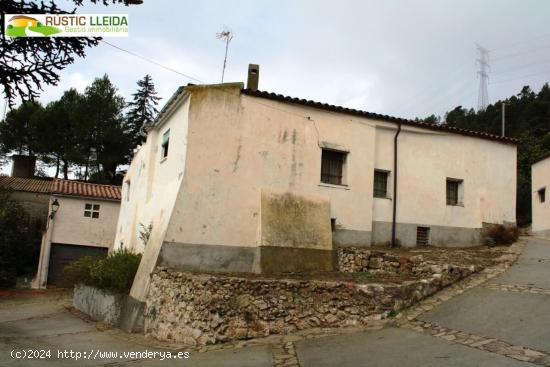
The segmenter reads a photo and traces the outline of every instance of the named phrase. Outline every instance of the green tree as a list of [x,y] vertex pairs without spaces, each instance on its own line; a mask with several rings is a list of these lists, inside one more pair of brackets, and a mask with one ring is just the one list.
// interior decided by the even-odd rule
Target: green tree
[[86,122],[84,115],[84,97],[75,89],[71,89],[63,93],[65,94],[58,100],[48,104],[45,109],[44,117],[40,122],[42,137],[41,151],[43,152],[43,161],[55,165],[56,169],[55,176],[57,178],[62,170],[63,178],[67,179],[69,174],[70,167],[73,165],[83,164],[87,163],[86,157],[86,143],[82,138],[82,132],[86,130],[82,125]]
[[127,119],[128,127],[134,139],[133,144],[135,146],[142,144],[146,135],[144,129],[145,125],[152,123],[158,113],[157,106],[160,99],[157,95],[152,79],[150,75],[146,75],[143,79],[137,82],[138,88],[137,92],[133,94],[133,100],[128,103],[129,111],[126,117]]
[[131,155],[133,138],[130,131],[126,128],[123,113],[126,103],[123,97],[119,96],[117,88],[113,85],[107,75],[97,79],[86,89],[84,95],[84,113],[87,120],[82,126],[86,130],[79,135],[90,144],[89,151],[96,166],[96,174],[93,181],[116,183],[118,179],[116,172],[118,166],[129,162]]
[[0,153],[4,155],[14,152],[20,155],[35,155],[41,151],[41,143],[40,129],[39,125],[44,113],[44,109],[40,103],[30,101],[21,104],[18,108],[11,110],[7,113],[6,118],[0,124]]

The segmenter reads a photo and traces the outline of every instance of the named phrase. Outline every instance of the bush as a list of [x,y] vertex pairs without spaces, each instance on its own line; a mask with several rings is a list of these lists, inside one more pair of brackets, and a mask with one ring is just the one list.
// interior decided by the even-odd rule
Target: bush
[[73,262],[69,265],[64,268],[63,284],[62,285],[67,288],[71,288],[78,284],[92,285],[93,281],[91,275],[92,268],[96,265],[99,260],[100,259],[88,256],[85,256]]
[[117,293],[128,293],[131,287],[141,259],[141,254],[136,254],[126,250],[121,250],[111,253],[108,257],[101,259],[97,259],[90,257],[84,257],[72,263],[64,269],[64,275],[66,279],[64,286],[70,287],[79,284],[83,284],[95,287],[100,289]]
[[29,228],[29,215],[22,206],[11,198],[11,191],[0,187],[0,287],[12,288],[16,286],[16,277],[19,275],[24,275],[35,270],[37,261],[40,244],[40,233]]
[[505,245],[509,245],[517,241],[519,237],[519,231],[517,226],[493,225],[495,226],[491,226],[487,232],[486,244],[490,246]]
[[119,293],[128,293],[131,287],[141,259],[141,254],[136,254],[124,249],[113,253],[108,257],[97,262],[97,263],[91,270],[90,274],[94,285],[101,289],[107,290]]

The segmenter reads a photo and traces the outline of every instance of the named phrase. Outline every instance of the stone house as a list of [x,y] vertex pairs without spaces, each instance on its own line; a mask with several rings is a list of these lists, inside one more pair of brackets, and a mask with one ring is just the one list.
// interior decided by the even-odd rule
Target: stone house
[[335,246],[369,246],[375,243],[392,243],[404,245],[469,246],[480,244],[482,230],[487,223],[515,223],[516,161],[516,140],[508,138],[404,119],[294,98],[257,90],[259,67],[250,65],[247,89],[240,83],[181,86],[168,101],[156,120],[148,129],[147,140],[136,152],[124,180],[121,207],[114,248],[130,248],[144,254],[130,295],[141,302],[147,293],[150,274],[156,265],[205,271],[258,272],[332,270]]
[[48,285],[62,284],[64,267],[70,263],[84,256],[105,257],[115,238],[116,223],[118,216],[121,192],[119,186],[103,185],[69,180],[53,179],[48,204],[48,212],[46,229],[42,237],[40,256],[37,273],[32,285],[35,288],[44,288]]
[[536,235],[550,238],[550,202],[548,189],[550,188],[550,154],[544,158],[538,161],[533,164],[531,173],[532,177],[532,233]]

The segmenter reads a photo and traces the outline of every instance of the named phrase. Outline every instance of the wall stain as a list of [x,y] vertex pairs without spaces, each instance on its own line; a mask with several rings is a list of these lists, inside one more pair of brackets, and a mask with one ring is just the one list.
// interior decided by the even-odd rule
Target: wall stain
[[239,162],[241,157],[242,141],[242,137],[240,137],[239,140],[239,144],[237,150],[237,154],[235,160],[233,164],[233,169],[232,171],[233,173],[237,171]]

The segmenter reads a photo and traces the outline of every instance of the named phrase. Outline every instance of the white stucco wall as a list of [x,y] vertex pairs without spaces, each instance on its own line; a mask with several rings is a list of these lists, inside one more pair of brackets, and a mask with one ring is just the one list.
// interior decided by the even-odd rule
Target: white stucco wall
[[[55,224],[52,228],[52,233],[51,242],[56,243],[103,247],[110,247],[113,242],[115,237],[116,225],[120,206],[119,202],[92,199],[55,196],[52,200],[57,199],[60,205],[55,217]],[[99,218],[84,217],[85,204],[100,204]]]
[[[289,192],[298,195],[313,196],[329,202],[331,215],[340,229],[370,233],[373,221],[391,222],[392,199],[373,198],[373,173],[375,168],[393,171],[393,139],[398,125],[392,123],[248,96],[240,93],[240,85],[188,87],[149,134],[146,142],[136,154],[125,178],[130,184],[129,199],[124,186],[117,232],[112,249],[121,245],[145,253],[131,295],[138,299],[145,299],[149,274],[154,267],[163,241],[186,244],[255,247],[262,245],[261,222],[261,191]],[[516,146],[467,136],[404,126],[399,141],[398,222],[447,226],[462,228],[480,228],[483,222],[515,222]],[[322,146],[348,152],[345,173],[345,186],[326,185],[320,182]],[[446,205],[446,177],[463,179],[464,206],[451,207]],[[170,148],[167,160],[160,162],[160,146],[163,134],[170,128]],[[149,244],[145,247],[138,238],[140,224],[154,224]],[[390,171],[388,190],[391,197],[393,175]]]
[[[391,123],[241,95],[218,92],[212,88],[200,90],[200,99],[192,92],[197,104],[190,120],[190,140],[186,173],[172,220],[167,232],[167,240],[180,243],[237,246],[261,246],[260,219],[260,192],[265,189],[320,196],[330,201],[331,217],[336,219],[338,228],[356,231],[371,231],[373,221],[391,222],[392,199],[373,198],[373,173],[375,168],[393,171],[393,140],[398,126]],[[401,223],[422,224],[475,229],[481,228],[483,222],[494,223],[515,222],[516,146],[457,134],[404,126],[399,138],[398,207],[397,221]],[[346,187],[320,184],[321,146],[329,146],[349,152],[346,164]],[[463,206],[446,206],[446,178],[463,179]],[[389,192],[391,197],[393,172],[390,172]]]
[[[550,157],[536,163],[532,167],[532,231],[536,234],[541,234],[550,237]],[[541,202],[537,191],[542,188],[546,188],[545,202]]]
[[[187,148],[187,137],[189,101],[188,96],[182,95],[181,99],[177,101],[178,108],[168,112],[165,120],[150,130],[145,143],[139,149],[134,157],[123,182],[121,208],[116,233],[116,237],[111,246],[111,250],[123,247],[139,253],[144,253],[136,278],[135,284],[140,284],[132,289],[131,294],[134,298],[142,300],[146,296],[149,273],[154,269],[159,251],[166,236],[166,231],[184,174]],[[170,129],[170,137],[168,157],[161,159],[161,149],[163,133]],[[139,232],[150,224],[153,226],[148,244],[144,244],[139,237]],[[130,181],[130,191],[126,189]]]
[[[480,228],[483,222],[492,223],[515,222],[516,190],[516,147],[512,145],[450,133],[405,127],[398,137],[398,200],[397,221],[401,223],[421,224],[469,228]],[[377,127],[375,168],[390,171],[389,183],[390,199],[374,198],[373,215],[375,221],[391,222],[392,216],[394,138],[397,127],[380,122]],[[463,179],[463,206],[446,206],[446,178]]]
[[[331,201],[331,216],[347,229],[370,231],[372,222],[372,177],[373,163],[375,127],[368,121],[355,121],[348,117],[324,112],[311,108],[285,105],[282,111],[276,102],[264,101],[259,105],[253,97],[206,89],[192,92],[196,110],[190,114],[190,138],[186,174],[172,221],[174,225],[169,226],[166,240],[181,243],[235,246],[260,246],[260,198],[262,189],[323,197]],[[347,187],[333,187],[320,183],[321,146],[327,143],[350,152],[347,158]],[[270,104],[277,108],[269,108],[264,104]]]

